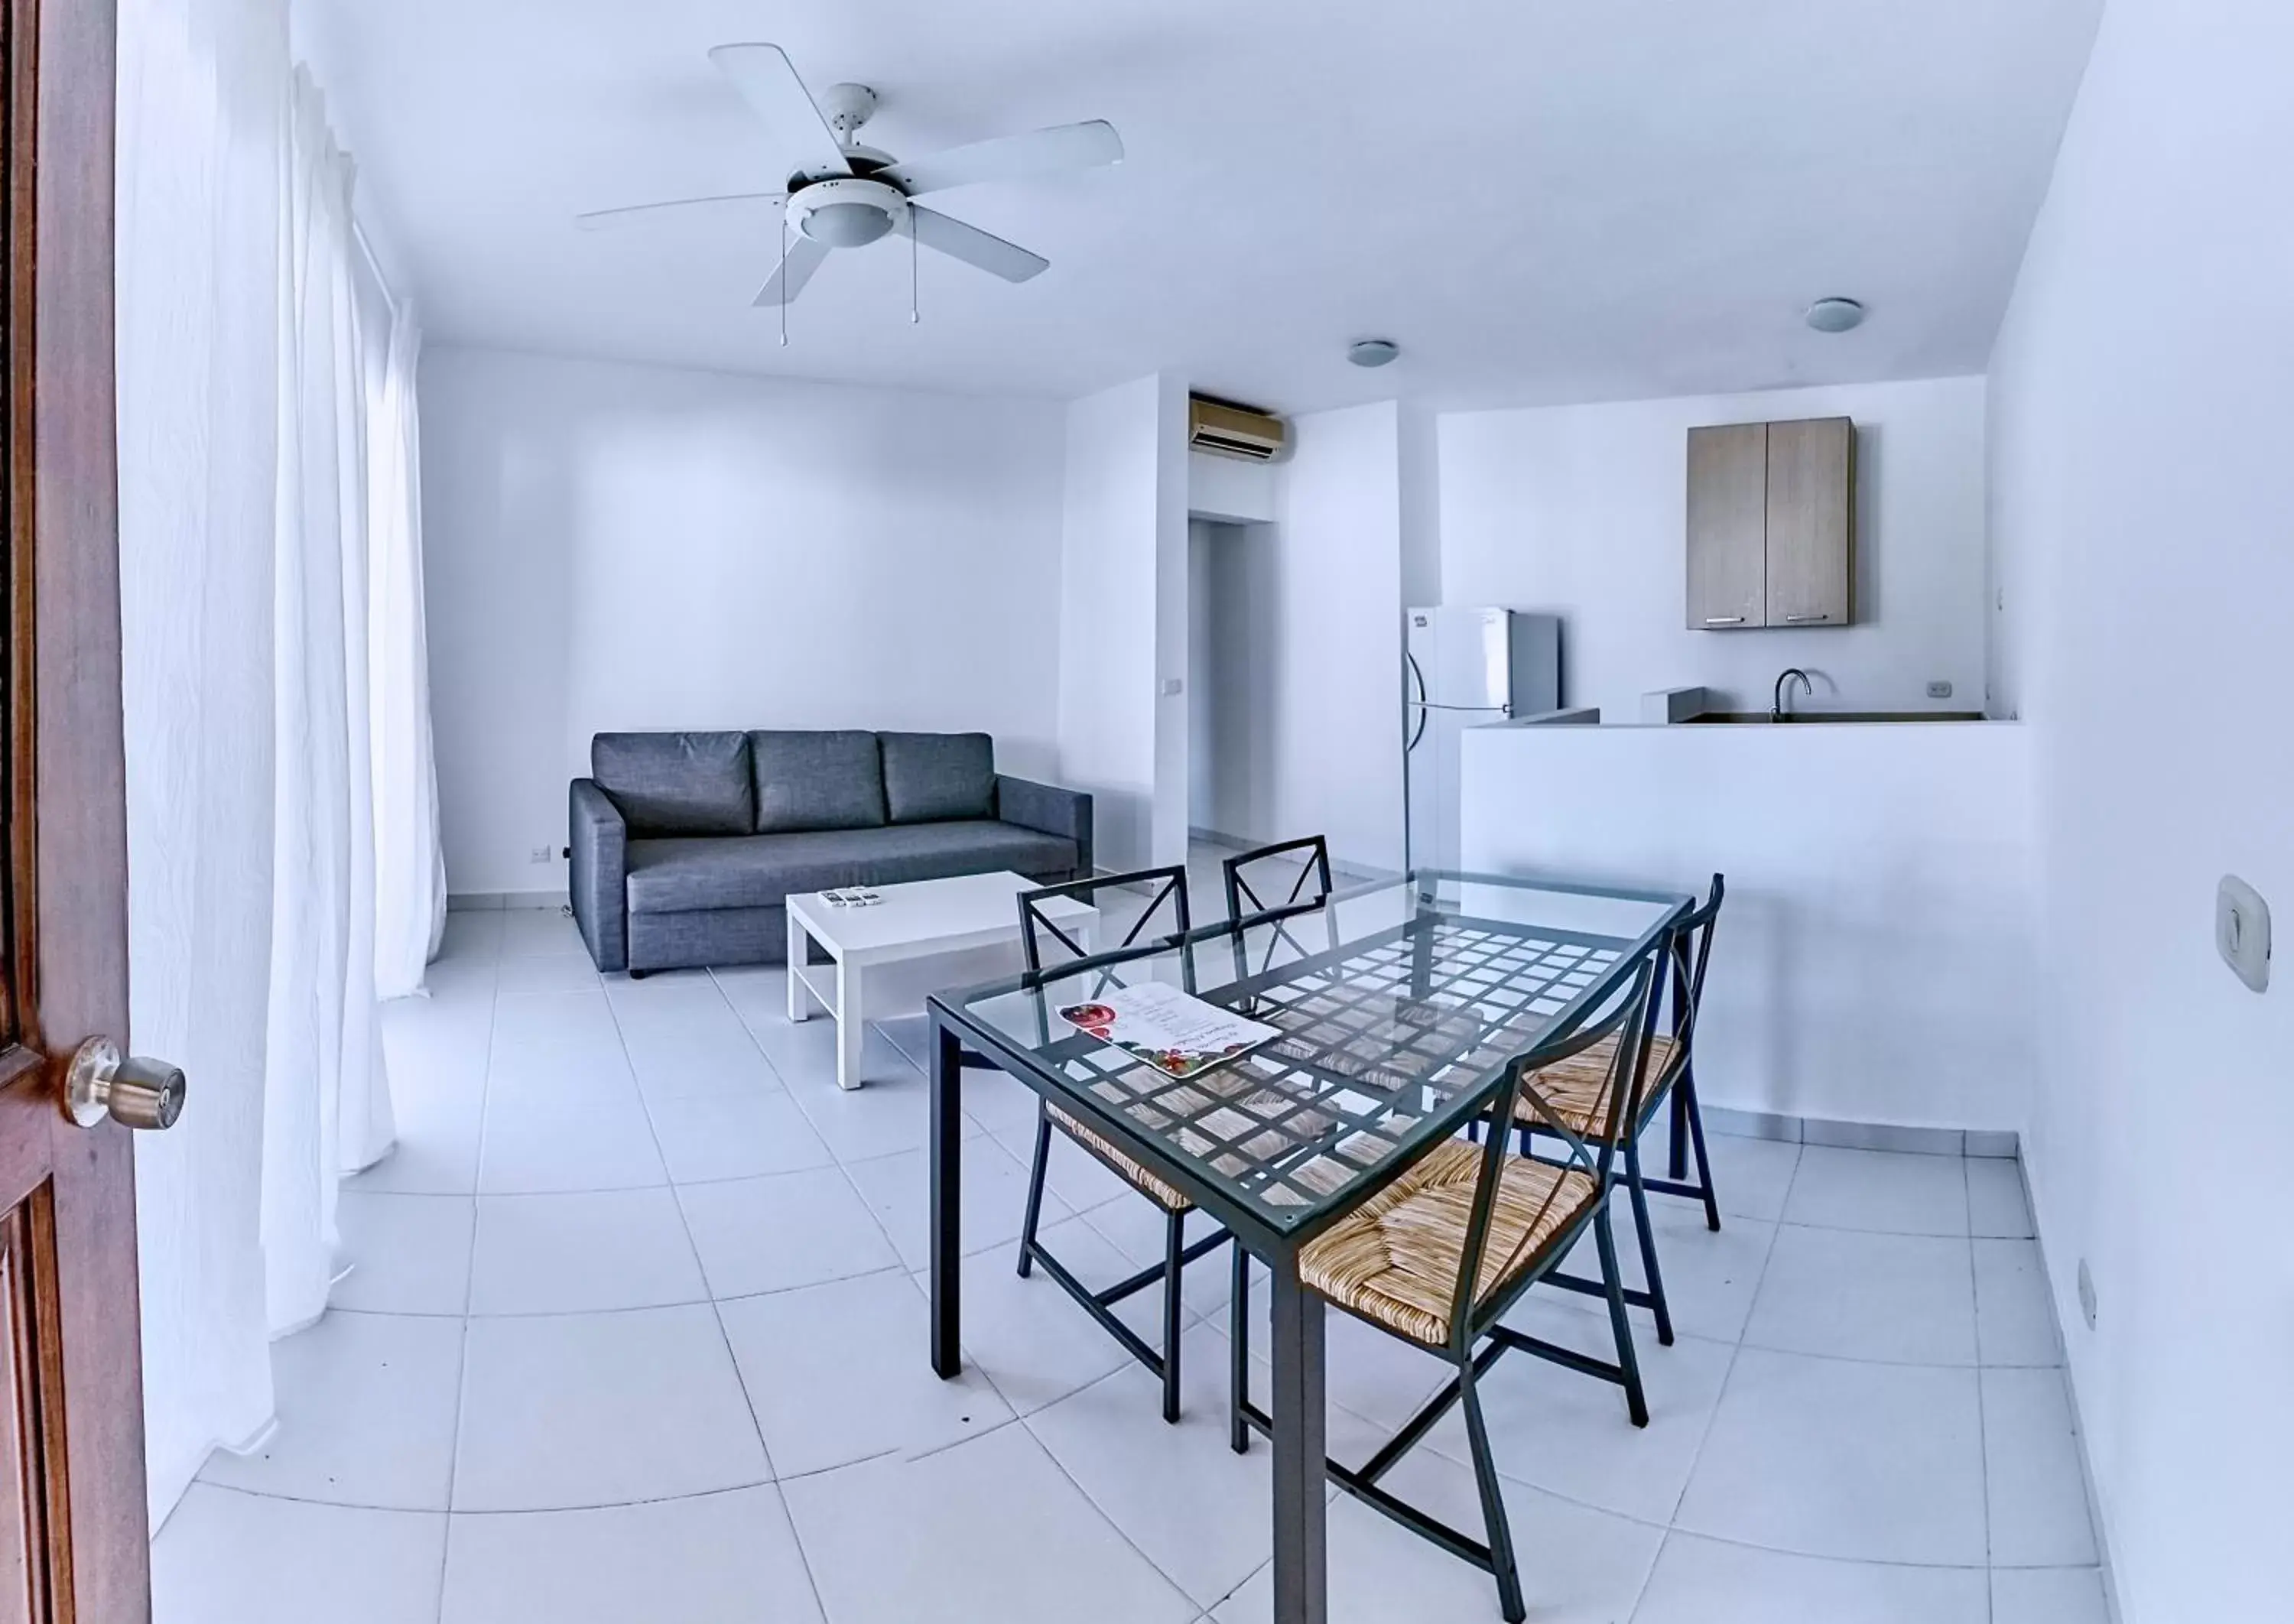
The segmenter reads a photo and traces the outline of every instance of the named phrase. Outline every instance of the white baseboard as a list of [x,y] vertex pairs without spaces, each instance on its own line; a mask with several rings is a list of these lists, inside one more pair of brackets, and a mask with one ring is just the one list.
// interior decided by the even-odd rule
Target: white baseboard
[[2079,1391],[2070,1353],[2072,1328],[2062,1324],[2059,1309],[2063,1298],[2055,1289],[2054,1259],[2050,1257],[2028,1165],[2018,1157],[2018,1171],[2051,1307],[2056,1309],[2058,1337],[2063,1359],[2061,1369],[2074,1433],[2075,1449],[2095,1543],[2108,1617],[2111,1624],[2120,1624],[2125,1618],[2117,1586],[2109,1535],[2092,1460],[2089,1433],[2083,1418]]
[[569,905],[569,895],[564,890],[533,890],[451,893],[447,904],[450,912],[563,909]]
[[2004,1159],[2019,1157],[2019,1135],[2013,1131],[1964,1130],[1857,1122],[1741,1109],[1699,1102],[1708,1129],[1740,1136],[1832,1147]]

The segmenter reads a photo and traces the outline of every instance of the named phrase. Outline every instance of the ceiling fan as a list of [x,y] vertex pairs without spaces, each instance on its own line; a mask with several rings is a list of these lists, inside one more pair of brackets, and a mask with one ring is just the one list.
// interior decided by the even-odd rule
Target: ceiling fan
[[783,258],[753,302],[760,307],[793,300],[833,249],[866,246],[898,230],[925,247],[1016,283],[1039,274],[1050,263],[1034,253],[913,200],[919,196],[980,182],[1017,179],[1119,162],[1124,154],[1117,132],[1104,120],[1073,123],[981,142],[905,163],[858,142],[856,135],[877,106],[875,93],[857,84],[834,84],[815,102],[781,48],[762,43],[718,45],[708,57],[766,124],[777,146],[793,162],[784,191],[684,199],[591,212],[576,216],[576,225],[590,230],[669,211],[736,203],[772,202],[784,205]]

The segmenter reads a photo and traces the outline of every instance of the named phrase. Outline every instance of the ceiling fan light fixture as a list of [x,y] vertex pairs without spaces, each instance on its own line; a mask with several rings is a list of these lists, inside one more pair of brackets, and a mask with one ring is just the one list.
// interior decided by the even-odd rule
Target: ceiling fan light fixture
[[1362,368],[1377,368],[1385,366],[1399,357],[1399,346],[1391,340],[1381,338],[1368,338],[1352,343],[1346,354],[1351,363]]
[[831,202],[813,208],[806,215],[802,228],[806,235],[832,248],[854,248],[875,242],[892,229],[892,217],[878,206],[865,202]]
[[1807,323],[1812,329],[1821,333],[1836,334],[1849,331],[1862,324],[1866,315],[1865,307],[1858,301],[1845,297],[1833,296],[1819,299],[1810,305],[1806,313]]

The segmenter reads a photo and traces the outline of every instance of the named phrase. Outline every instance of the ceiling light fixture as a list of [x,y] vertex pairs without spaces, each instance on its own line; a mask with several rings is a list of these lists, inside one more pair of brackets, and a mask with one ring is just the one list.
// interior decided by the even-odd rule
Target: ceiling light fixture
[[1860,325],[1866,315],[1865,306],[1854,299],[1834,296],[1819,299],[1810,305],[1806,313],[1807,325],[1817,331],[1830,334],[1844,333]]
[[1349,346],[1346,355],[1351,363],[1362,368],[1376,368],[1387,365],[1398,357],[1399,348],[1394,342],[1380,337],[1359,340]]

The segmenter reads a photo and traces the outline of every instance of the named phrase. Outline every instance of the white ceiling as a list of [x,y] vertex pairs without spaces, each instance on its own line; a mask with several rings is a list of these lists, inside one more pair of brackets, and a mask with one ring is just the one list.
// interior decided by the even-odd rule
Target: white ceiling
[[[2101,0],[818,0],[799,6],[701,0],[298,0],[297,30],[361,165],[362,209],[383,229],[435,339],[931,388],[1074,395],[1163,368],[1204,389],[1292,411],[1400,394],[1440,405],[1556,402],[1982,370],[2094,34]],[[900,157],[1055,122],[1104,117],[1124,137],[1127,162],[1066,178],[946,192],[936,206],[1049,256],[1052,270],[1020,287],[925,255],[920,326],[910,326],[906,240],[834,255],[789,313],[789,345],[779,347],[777,312],[749,307],[776,252],[771,207],[582,233],[575,212],[662,198],[775,187],[787,165],[704,54],[715,43],[761,38],[782,44],[815,92],[844,78],[875,87],[883,105],[862,138]],[[1838,292],[1871,307],[1863,330],[1827,339],[1800,324],[1809,300]],[[1374,333],[1398,340],[1404,358],[1380,373],[1344,364],[1346,341]]]

